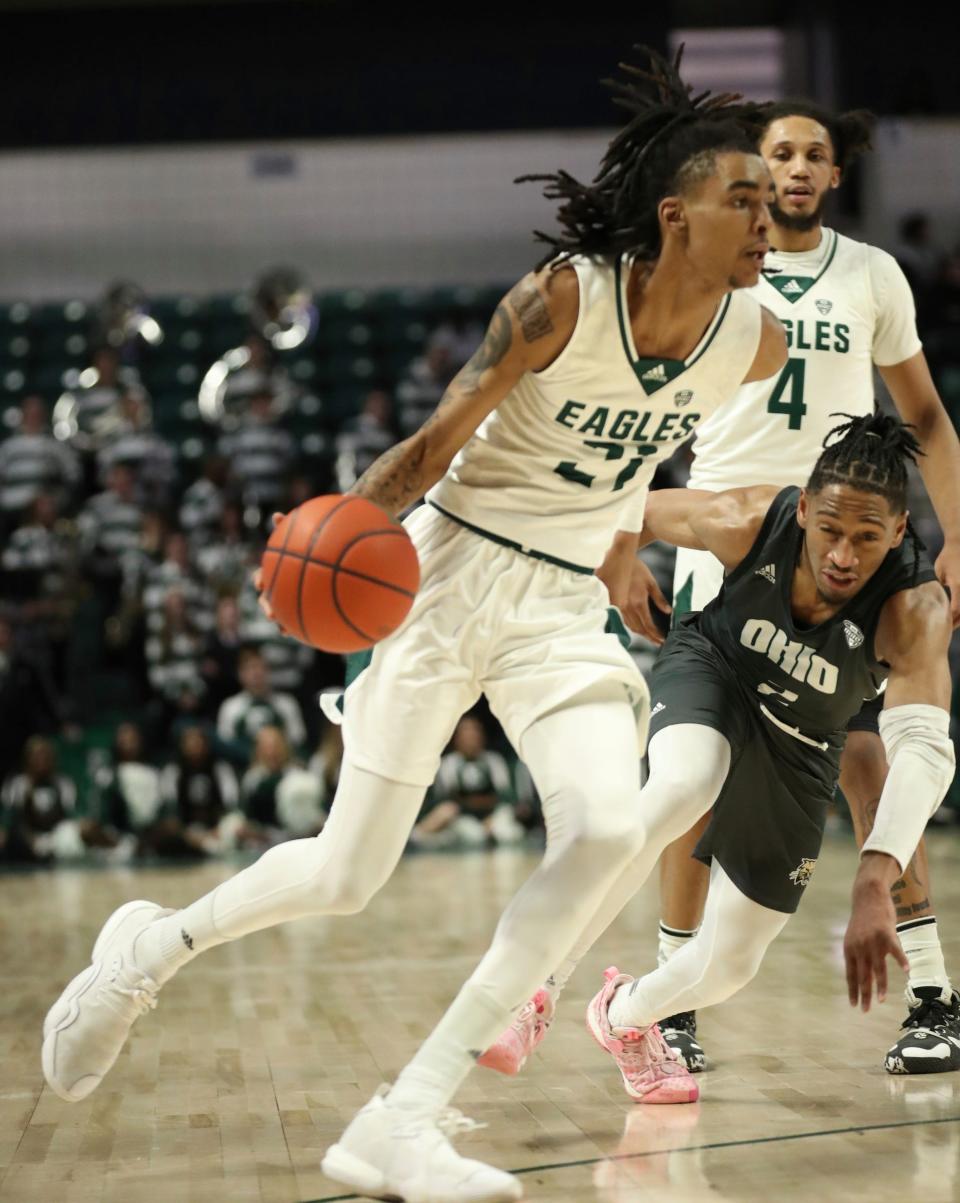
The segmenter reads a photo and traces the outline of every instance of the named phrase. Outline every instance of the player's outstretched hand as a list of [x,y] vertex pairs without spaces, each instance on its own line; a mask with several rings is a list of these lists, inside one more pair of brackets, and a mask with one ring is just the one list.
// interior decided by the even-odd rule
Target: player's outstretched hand
[[628,627],[657,645],[662,645],[665,639],[654,619],[652,607],[654,606],[663,613],[669,615],[672,609],[663,594],[651,570],[642,560],[636,559],[633,564],[627,599],[622,608],[623,617]]
[[893,956],[906,973],[910,967],[896,934],[895,912],[888,883],[871,875],[862,863],[854,884],[852,910],[844,940],[844,955],[850,1005],[855,1007],[859,1004],[864,1012],[869,1011],[875,982],[877,1002],[884,1002],[887,991],[887,956]]

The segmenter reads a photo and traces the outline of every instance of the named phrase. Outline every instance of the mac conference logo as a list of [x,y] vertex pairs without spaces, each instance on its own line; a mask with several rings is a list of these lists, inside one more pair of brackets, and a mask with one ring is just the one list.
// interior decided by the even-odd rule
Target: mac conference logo
[[683,389],[685,390],[680,390],[674,394],[674,402],[679,407],[685,406],[691,402],[694,395],[692,390]]
[[823,316],[827,316],[831,311],[833,307],[832,301],[819,299],[814,302],[817,309]]

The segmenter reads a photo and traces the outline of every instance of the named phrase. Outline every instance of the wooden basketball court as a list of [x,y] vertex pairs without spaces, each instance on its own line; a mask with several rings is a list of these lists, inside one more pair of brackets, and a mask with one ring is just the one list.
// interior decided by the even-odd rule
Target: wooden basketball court
[[[83,1104],[67,1105],[43,1087],[39,1064],[40,1027],[45,1010],[69,977],[82,967],[106,913],[125,899],[144,896],[175,906],[192,899],[231,871],[224,865],[165,870],[64,871],[0,877],[4,987],[0,1010],[0,1198],[6,1203],[325,1203],[352,1198],[320,1173],[321,1154],[381,1082],[392,1079],[426,1034],[484,949],[501,907],[536,860],[530,853],[409,856],[366,914],[350,918],[296,923],[214,950],[189,967],[164,991],[158,1011],[143,1019],[105,1085]],[[461,1151],[521,1173],[527,1198],[542,1203],[647,1203],[846,1201],[947,1203],[960,1198],[960,1073],[895,1080],[880,1065],[904,1012],[897,968],[895,996],[865,1018],[846,1003],[840,947],[855,856],[848,837],[830,838],[803,907],[772,950],[757,979],[737,998],[703,1015],[699,1031],[714,1068],[702,1076],[699,1104],[668,1107],[635,1106],[623,1095],[615,1068],[585,1033],[582,1012],[608,962],[632,972],[649,967],[654,954],[655,889],[645,889],[591,955],[565,995],[557,1021],[541,1051],[517,1080],[477,1070],[456,1100],[462,1111],[489,1126],[458,1141]],[[935,896],[949,965],[960,975],[960,836],[937,833],[930,848]]]

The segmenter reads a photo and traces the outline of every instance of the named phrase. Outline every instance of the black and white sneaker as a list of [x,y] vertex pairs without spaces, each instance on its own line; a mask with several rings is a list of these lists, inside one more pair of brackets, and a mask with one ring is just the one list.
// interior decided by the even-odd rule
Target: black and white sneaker
[[658,1022],[658,1026],[665,1042],[678,1056],[690,1073],[702,1072],[706,1067],[705,1054],[697,1039],[696,1014],[693,1010],[672,1015]]
[[960,1070],[960,991],[935,986],[914,988],[907,987],[906,996],[909,1007],[909,1015],[902,1025],[904,1033],[885,1055],[884,1068],[891,1074],[926,1074]]

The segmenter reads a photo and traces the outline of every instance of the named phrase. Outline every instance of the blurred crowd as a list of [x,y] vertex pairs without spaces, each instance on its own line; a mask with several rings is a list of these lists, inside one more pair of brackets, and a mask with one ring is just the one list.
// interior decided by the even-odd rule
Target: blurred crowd
[[[114,285],[96,310],[85,362],[55,378],[55,388],[28,390],[2,413],[6,434],[0,448],[0,861],[34,863],[89,857],[111,862],[146,856],[209,856],[318,832],[329,813],[342,753],[339,730],[322,716],[317,695],[343,686],[344,663],[282,635],[261,613],[250,580],[269,530],[270,516],[317,494],[346,491],[383,451],[419,426],[483,336],[478,305],[431,309],[431,324],[347,301],[348,317],[335,311],[323,345],[324,315],[295,272],[267,272],[247,299],[233,346],[220,346],[215,361],[174,365],[176,379],[193,383],[173,404],[147,387],[164,372],[143,370],[164,333],[140,289]],[[413,847],[480,846],[521,841],[542,828],[535,790],[488,711],[462,719],[413,835]],[[896,253],[916,292],[922,336],[953,422],[960,425],[960,251],[941,255],[921,214],[903,221]],[[313,370],[344,341],[366,347],[377,324],[391,333],[373,371],[349,360],[350,381],[317,388]],[[656,545],[644,553],[669,597],[673,556]],[[657,477],[660,484],[684,484],[689,452],[682,449]],[[182,355],[189,351],[193,330],[186,324],[178,337]]]
[[[480,339],[483,327],[455,312],[424,329],[394,378],[372,378],[334,422],[324,417],[324,398],[292,378],[289,353],[308,346],[318,318],[310,297],[290,275],[253,295],[240,345],[226,349],[204,373],[196,403],[204,421],[201,455],[160,420],[168,405],[158,405],[140,370],[163,331],[134,287],[114,287],[101,309],[88,363],[64,376],[69,385],[52,398],[31,391],[3,415],[9,433],[0,445],[0,693],[5,721],[0,729],[0,860],[31,864],[84,857],[113,862],[146,856],[191,857],[255,848],[322,829],[335,789],[342,752],[339,729],[322,717],[317,695],[343,686],[344,663],[280,634],[260,611],[249,577],[259,561],[273,512],[288,510],[312,495],[347,490],[379,454],[419,426]],[[539,824],[529,780],[487,742],[505,743],[486,712],[460,724],[414,840],[424,846],[518,841]],[[313,415],[322,442],[295,437],[293,415]]]

